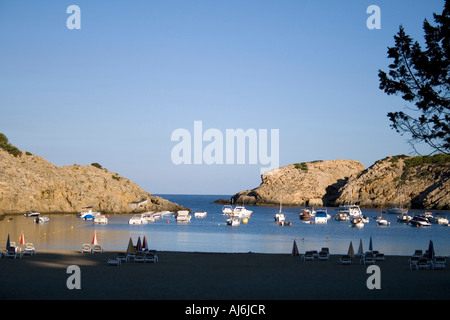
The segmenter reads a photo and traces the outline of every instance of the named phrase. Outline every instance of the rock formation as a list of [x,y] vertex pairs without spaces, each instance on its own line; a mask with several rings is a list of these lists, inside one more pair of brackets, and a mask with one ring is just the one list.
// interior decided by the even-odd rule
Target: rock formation
[[386,208],[392,205],[414,208],[437,209],[450,209],[450,156],[440,154],[435,156],[414,157],[401,155],[399,156],[391,156],[375,162],[372,166],[355,176],[351,177],[344,187],[339,190],[340,195],[335,203],[343,203],[352,200],[366,207],[382,207]]
[[398,156],[392,156],[377,161],[366,170],[360,162],[349,160],[342,160],[320,161],[294,164],[270,171],[262,175],[262,182],[260,186],[254,189],[240,192],[232,196],[232,200],[235,204],[256,205],[278,205],[282,201],[283,206],[335,206],[350,202],[357,203],[363,207],[377,207],[386,208],[392,205],[401,205],[411,208],[438,209],[450,210],[450,155],[439,154],[433,156],[415,157],[402,155]]
[[129,180],[117,174],[97,166],[89,165],[75,165],[59,167],[52,164],[40,157],[29,153],[20,152],[17,156],[0,149],[0,213],[24,213],[32,211],[44,213],[73,213],[82,211],[83,207],[92,206],[94,210],[112,213],[125,213],[149,211],[161,211],[165,210],[176,211],[185,208],[162,198],[151,195]]
[[346,182],[351,175],[355,175],[364,170],[364,166],[360,162],[351,160],[330,160],[326,161],[317,161],[293,164],[269,171],[262,174],[262,182],[260,186],[252,190],[243,191],[234,195],[232,199],[235,204],[256,205],[279,205],[281,200],[283,206],[302,206],[306,205],[319,206],[329,205],[335,201],[339,196],[338,191]]

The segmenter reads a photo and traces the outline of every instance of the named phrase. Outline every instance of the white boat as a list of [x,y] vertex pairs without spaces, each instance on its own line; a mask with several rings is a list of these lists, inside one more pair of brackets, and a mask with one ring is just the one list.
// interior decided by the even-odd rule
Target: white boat
[[448,225],[449,222],[447,218],[442,217],[438,216],[431,218],[430,221],[432,223],[439,224]]
[[37,223],[44,223],[49,221],[49,217],[43,217],[37,216],[39,217],[36,217],[33,221]]
[[429,221],[426,217],[419,215],[414,217],[408,222],[409,224],[417,227],[422,226],[429,226],[431,225]]
[[364,226],[364,222],[362,218],[363,217],[353,217],[351,221],[351,223],[352,227],[361,228],[365,227]]
[[142,214],[142,217],[146,220],[148,221],[146,222],[154,222],[156,220],[155,216],[155,212],[146,212]]
[[398,215],[403,214],[407,214],[408,210],[406,209],[401,208],[399,207],[393,206],[386,210],[386,213],[389,214],[396,214]]
[[340,221],[349,221],[350,219],[350,214],[348,209],[343,209],[339,208],[336,213],[334,217],[335,220]]
[[94,217],[93,222],[95,224],[107,224],[108,222],[108,218],[104,215],[98,215]]
[[95,216],[100,215],[100,212],[96,212],[92,211],[92,207],[86,207],[83,209],[90,209],[87,211],[81,212],[77,215],[83,220],[92,220]]
[[251,216],[252,212],[252,211],[247,209],[243,206],[236,206],[233,211],[232,215],[241,218],[239,219],[248,218]]
[[282,212],[282,206],[281,197],[280,199],[280,205],[279,212],[275,214],[274,218],[276,223],[282,222],[280,223],[285,222],[285,216]]
[[40,215],[40,213],[34,212],[28,212],[30,213],[25,213],[24,216],[27,217],[36,217]]
[[203,211],[202,212],[198,211],[194,213],[194,217],[197,218],[205,218],[207,216],[207,212]]
[[338,211],[346,211],[352,217],[358,217],[362,215],[362,212],[359,206],[360,205],[352,204],[354,205],[347,204],[349,205],[343,205],[338,208]]
[[228,223],[226,224],[232,226],[236,226],[240,225],[240,219],[238,217],[234,216],[235,217],[231,217],[225,221]]
[[137,225],[148,224],[148,222],[146,218],[141,214],[134,214],[129,220],[129,224],[132,225]]
[[281,212],[278,213],[274,215],[276,216],[274,218],[276,222],[284,222],[285,220],[285,215]]
[[327,223],[328,219],[328,215],[326,209],[318,209],[316,212],[314,219],[314,222],[317,224],[322,224]]
[[386,226],[390,225],[390,222],[385,219],[381,217],[382,218],[377,219],[376,222],[378,226]]
[[397,222],[405,223],[409,222],[409,219],[410,221],[412,217],[408,215],[407,214],[407,210],[404,210],[401,214],[397,216]]
[[180,210],[179,212],[178,210],[176,217],[175,217],[177,222],[189,222],[191,219],[191,215],[189,215],[189,211],[185,210]]
[[222,214],[225,215],[231,215],[233,212],[233,207],[230,205],[226,205],[224,206],[223,206],[222,210]]

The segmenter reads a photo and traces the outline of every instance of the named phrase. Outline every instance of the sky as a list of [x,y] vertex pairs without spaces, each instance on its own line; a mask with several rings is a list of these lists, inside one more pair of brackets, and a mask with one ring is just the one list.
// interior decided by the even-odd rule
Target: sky
[[[258,186],[261,182],[262,157],[257,157],[257,163],[250,163],[249,155],[243,163],[204,163],[186,163],[176,164],[172,154],[177,145],[188,141],[187,137],[175,141],[171,136],[179,128],[191,134],[191,153],[204,151],[211,143],[201,135],[208,131],[222,134],[222,152],[226,158],[226,130],[255,130],[259,142],[264,140],[260,130],[278,130],[279,166],[316,160],[349,159],[360,161],[366,167],[389,155],[413,154],[406,138],[390,128],[387,112],[403,110],[407,104],[399,97],[386,95],[379,87],[378,70],[388,70],[387,48],[395,43],[393,38],[401,24],[412,38],[422,43],[424,18],[434,23],[433,13],[442,13],[444,0],[411,1],[351,0],[347,1],[277,0],[182,0],[84,1],[80,0],[26,1],[0,0],[0,130],[20,149],[40,156],[58,166],[97,163],[128,178],[152,194],[208,194],[229,195]],[[370,5],[377,5],[380,10],[380,29],[368,29],[366,22],[374,12],[366,12]],[[79,15],[67,10],[70,5],[79,6]],[[194,128],[196,120],[202,124],[200,136]],[[266,148],[276,150],[269,136]],[[194,151],[194,140],[200,137],[200,147]],[[80,29],[67,26],[79,21]],[[221,135],[215,135],[214,144]]]

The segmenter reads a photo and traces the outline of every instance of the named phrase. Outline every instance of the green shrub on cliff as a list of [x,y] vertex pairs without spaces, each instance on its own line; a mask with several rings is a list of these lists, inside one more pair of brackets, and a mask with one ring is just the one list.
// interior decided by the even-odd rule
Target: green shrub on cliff
[[16,157],[21,155],[22,153],[18,148],[10,144],[7,137],[2,133],[0,133],[0,148],[1,148],[11,154]]
[[442,165],[448,163],[450,163],[450,155],[440,153],[442,154],[437,154],[430,156],[417,156],[406,159],[405,160],[405,165],[408,167],[413,167],[424,164],[435,164]]

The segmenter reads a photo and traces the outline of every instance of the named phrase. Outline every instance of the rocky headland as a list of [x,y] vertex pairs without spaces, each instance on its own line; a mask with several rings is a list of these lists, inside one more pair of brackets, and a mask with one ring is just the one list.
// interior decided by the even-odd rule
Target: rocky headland
[[236,204],[255,205],[279,205],[281,200],[283,206],[335,206],[350,202],[357,203],[364,207],[377,207],[386,208],[392,205],[402,205],[409,208],[441,209],[446,210],[450,209],[450,155],[439,154],[432,156],[391,156],[377,161],[367,169],[359,162],[351,160],[336,160],[307,162],[288,165],[277,169],[266,172],[261,176],[262,181],[259,187],[251,190],[242,191],[232,196],[231,201]]
[[175,211],[185,209],[177,204],[150,194],[128,179],[116,173],[112,173],[97,164],[85,165],[56,166],[41,157],[17,149],[5,148],[0,145],[0,187],[0,214],[13,214],[30,212],[51,213],[74,213],[84,211],[83,207],[92,206],[94,210],[106,213],[126,213],[152,211]]

